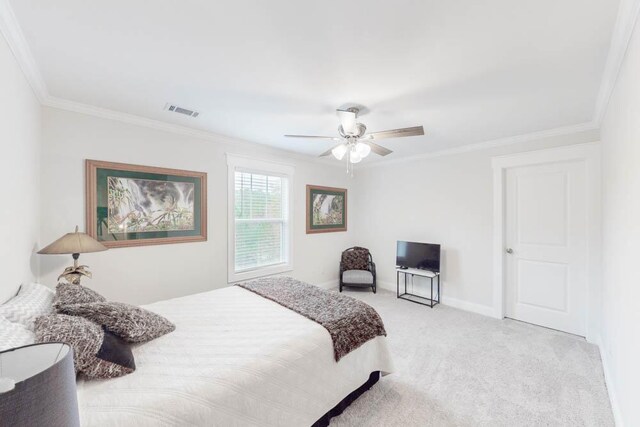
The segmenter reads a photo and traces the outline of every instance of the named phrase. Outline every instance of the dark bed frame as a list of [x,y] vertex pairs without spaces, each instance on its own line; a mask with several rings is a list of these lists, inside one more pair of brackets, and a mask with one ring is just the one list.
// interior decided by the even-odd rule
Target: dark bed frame
[[340,415],[347,407],[379,381],[380,375],[380,371],[373,371],[370,375],[368,380],[362,385],[347,396],[334,407],[313,424],[312,427],[324,427],[329,426],[331,418]]

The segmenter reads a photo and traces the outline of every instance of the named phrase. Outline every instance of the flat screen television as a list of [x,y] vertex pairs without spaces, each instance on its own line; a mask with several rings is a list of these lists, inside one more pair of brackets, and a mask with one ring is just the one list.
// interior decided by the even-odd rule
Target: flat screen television
[[412,242],[401,241],[397,241],[397,247],[396,266],[403,268],[411,268],[427,270],[435,272],[440,272],[440,245],[436,244]]

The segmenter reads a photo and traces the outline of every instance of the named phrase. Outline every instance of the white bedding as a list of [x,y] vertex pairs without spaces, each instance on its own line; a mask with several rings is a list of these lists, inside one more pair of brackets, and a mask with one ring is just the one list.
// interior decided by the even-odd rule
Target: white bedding
[[79,381],[78,395],[82,426],[184,426],[188,425],[215,426],[310,426],[351,392],[367,381],[372,371],[392,372],[392,364],[385,337],[376,337],[335,363],[333,356],[333,346],[329,333],[320,325],[292,311],[242,288],[232,287],[156,303],[144,307],[167,317],[177,325],[174,332],[134,348],[137,370],[126,377],[102,381]]

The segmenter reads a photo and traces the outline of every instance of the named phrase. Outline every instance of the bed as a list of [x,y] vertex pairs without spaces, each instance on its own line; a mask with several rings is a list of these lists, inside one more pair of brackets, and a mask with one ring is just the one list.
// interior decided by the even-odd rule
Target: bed
[[141,426],[145,425],[172,426],[196,425],[217,426],[306,426],[326,424],[337,408],[342,408],[376,381],[376,372],[386,375],[394,370],[385,337],[379,335],[335,362],[332,338],[324,327],[270,300],[240,287],[232,287],[155,303],[143,307],[166,317],[176,324],[176,331],[152,341],[133,348],[138,370],[128,376],[104,381],[78,381],[78,396],[82,426]]

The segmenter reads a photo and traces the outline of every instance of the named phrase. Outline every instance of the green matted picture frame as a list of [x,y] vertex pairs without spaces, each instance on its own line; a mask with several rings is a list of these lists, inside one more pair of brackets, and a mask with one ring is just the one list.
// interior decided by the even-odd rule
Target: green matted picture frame
[[207,173],[91,160],[85,160],[86,204],[86,233],[109,248],[207,241]]
[[347,189],[310,185],[306,185],[306,234],[318,233],[347,231]]

